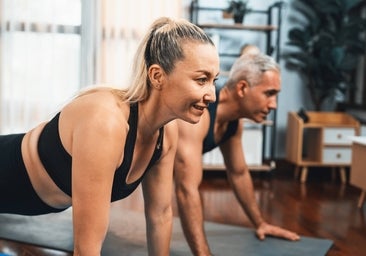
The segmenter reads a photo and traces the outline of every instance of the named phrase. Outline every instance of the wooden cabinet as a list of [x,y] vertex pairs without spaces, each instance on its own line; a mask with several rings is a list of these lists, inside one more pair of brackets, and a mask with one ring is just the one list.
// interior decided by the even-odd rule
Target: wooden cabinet
[[361,189],[361,192],[358,203],[358,207],[361,208],[363,204],[366,193],[366,140],[366,136],[357,136],[352,138],[353,143],[352,144],[352,159],[350,173],[350,184],[357,187]]
[[360,131],[360,123],[350,115],[342,112],[307,112],[309,119],[307,123],[295,112],[288,112],[286,140],[286,159],[296,165],[296,173],[301,172],[301,182],[305,182],[307,178],[308,167],[315,166],[322,166],[335,167],[339,168],[342,182],[346,183],[345,168],[351,165],[352,151],[351,147],[352,141],[349,137],[359,135]]

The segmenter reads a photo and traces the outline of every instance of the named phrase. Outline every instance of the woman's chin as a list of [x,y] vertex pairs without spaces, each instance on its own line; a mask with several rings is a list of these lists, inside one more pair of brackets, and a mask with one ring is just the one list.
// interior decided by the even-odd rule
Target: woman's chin
[[201,120],[201,116],[192,116],[184,118],[181,119],[187,122],[192,124],[196,124]]

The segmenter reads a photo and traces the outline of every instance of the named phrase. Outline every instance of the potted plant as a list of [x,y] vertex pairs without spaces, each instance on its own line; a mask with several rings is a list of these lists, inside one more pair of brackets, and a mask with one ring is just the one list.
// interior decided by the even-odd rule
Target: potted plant
[[354,85],[354,79],[356,70],[360,57],[365,54],[366,39],[361,34],[366,31],[366,19],[362,18],[359,7],[365,4],[365,0],[293,0],[293,6],[294,12],[290,19],[297,25],[288,32],[288,40],[287,45],[292,47],[286,50],[282,56],[286,62],[286,66],[290,69],[298,71],[302,77],[309,91],[312,102],[316,111],[324,109],[325,102],[334,101],[346,101],[347,96]]
[[224,17],[229,17],[234,19],[234,23],[239,24],[243,23],[244,18],[245,14],[251,11],[250,7],[249,9],[248,6],[248,0],[238,0],[234,1],[234,0],[228,2],[229,6],[224,10]]

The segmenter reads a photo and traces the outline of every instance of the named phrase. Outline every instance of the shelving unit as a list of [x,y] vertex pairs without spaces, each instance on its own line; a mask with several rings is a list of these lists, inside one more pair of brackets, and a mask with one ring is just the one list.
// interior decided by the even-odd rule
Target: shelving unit
[[[192,0],[190,7],[190,21],[205,29],[212,28],[230,30],[240,30],[245,31],[264,32],[266,35],[266,54],[273,56],[279,62],[280,50],[280,41],[282,17],[282,8],[285,2],[279,1],[271,5],[265,10],[252,10],[245,15],[250,15],[255,14],[260,15],[264,15],[268,18],[266,24],[251,25],[243,24],[231,24],[209,23],[199,23],[199,13],[202,11],[224,11],[224,8],[216,8],[201,6],[198,0]],[[273,20],[275,13],[277,10],[276,20],[276,24],[274,24]],[[274,45],[272,39],[273,35],[276,38]],[[226,53],[220,53],[223,55]]]
[[352,154],[351,146],[352,142],[350,137],[359,135],[360,131],[360,123],[350,115],[342,112],[306,112],[310,120],[305,123],[303,119],[299,117],[296,112],[289,112],[288,117],[286,139],[286,157],[288,161],[296,165],[296,173],[301,172],[301,177],[300,179],[302,183],[306,182],[308,171],[308,167],[316,166],[321,167],[332,167],[339,168],[342,183],[346,182],[345,168],[350,166]]
[[270,31],[277,30],[277,27],[275,26],[270,25],[268,26],[250,25],[235,24],[229,25],[231,24],[213,24],[208,23],[204,24],[201,24],[200,27],[203,28],[210,28],[225,29],[240,30],[259,31],[265,32]]
[[[282,17],[281,13],[284,2],[282,1],[278,1],[271,5],[265,10],[252,10],[245,15],[264,15],[266,18],[266,24],[256,24],[254,25],[245,24],[228,24],[199,22],[200,12],[205,11],[219,11],[223,12],[225,8],[217,8],[201,6],[199,0],[192,0],[190,7],[190,21],[205,29],[229,30],[242,31],[251,31],[255,33],[265,33],[265,53],[272,56],[279,63],[280,53],[280,41]],[[267,119],[272,125],[262,125],[262,132],[263,142],[261,156],[262,154],[262,164],[266,161],[270,164],[263,164],[259,166],[248,166],[254,170],[259,170],[261,169],[265,171],[275,168],[274,154],[276,142],[276,110],[274,110]],[[235,54],[223,52],[219,52],[220,56],[239,57],[239,53]],[[212,166],[206,166],[206,169],[222,169],[225,167],[214,165]],[[228,73],[224,71],[220,73]]]

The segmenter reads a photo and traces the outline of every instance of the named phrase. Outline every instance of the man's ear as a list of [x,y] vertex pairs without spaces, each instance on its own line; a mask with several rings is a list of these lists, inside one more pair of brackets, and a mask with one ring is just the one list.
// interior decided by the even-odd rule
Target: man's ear
[[152,87],[159,90],[161,89],[163,84],[165,72],[163,70],[160,65],[154,64],[150,66],[148,70],[148,74]]
[[247,81],[243,80],[239,80],[236,84],[236,91],[239,97],[243,98],[244,97],[245,97],[249,89],[249,85]]

